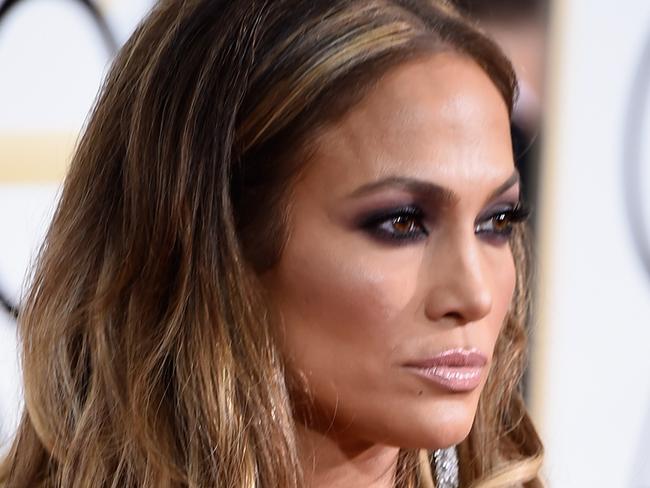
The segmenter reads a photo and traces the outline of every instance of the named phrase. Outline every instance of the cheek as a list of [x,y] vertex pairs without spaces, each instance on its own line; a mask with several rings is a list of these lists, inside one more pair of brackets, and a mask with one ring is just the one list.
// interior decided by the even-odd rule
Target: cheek
[[506,310],[510,307],[513,297],[516,285],[517,276],[515,263],[511,252],[509,252],[507,262],[502,273],[500,273],[501,279],[496,294],[498,298],[497,299],[503,308]]
[[[368,247],[356,246],[348,240],[344,242],[328,241],[325,247],[312,240],[310,245],[295,235],[293,241],[285,250],[282,260],[269,276],[268,285],[283,317],[284,344],[291,359],[300,367],[318,369],[326,365],[330,368],[344,370],[352,362],[365,368],[372,368],[372,360],[386,359],[386,355],[398,341],[396,324],[400,313],[408,304],[415,285],[414,274],[404,258],[386,267],[385,257],[368,251]],[[331,362],[334,357],[338,363]]]
[[493,305],[491,313],[490,329],[494,342],[504,324],[505,317],[513,304],[513,299],[516,283],[516,269],[512,254],[508,251],[501,259],[497,260],[492,270],[493,280]]

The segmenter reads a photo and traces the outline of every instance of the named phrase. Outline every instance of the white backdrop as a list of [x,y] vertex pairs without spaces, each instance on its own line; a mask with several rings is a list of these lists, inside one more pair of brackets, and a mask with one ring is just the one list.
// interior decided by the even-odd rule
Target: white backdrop
[[549,69],[550,104],[547,108],[546,145],[541,202],[539,310],[533,371],[533,409],[547,447],[546,473],[551,487],[630,488],[650,487],[650,275],[644,271],[625,204],[633,189],[624,176],[630,153],[625,147],[632,129],[642,132],[635,184],[646,195],[645,215],[637,214],[634,226],[649,225],[650,196],[650,112],[645,114],[645,124],[628,125],[630,110],[643,107],[650,88],[647,79],[641,83],[643,90],[632,95],[646,43],[650,42],[650,3],[646,0],[557,0],[554,10]]

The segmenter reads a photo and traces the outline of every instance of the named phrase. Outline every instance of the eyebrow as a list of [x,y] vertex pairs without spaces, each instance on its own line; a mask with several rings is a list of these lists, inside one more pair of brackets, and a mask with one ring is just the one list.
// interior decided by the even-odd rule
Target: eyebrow
[[[448,204],[454,204],[459,201],[459,197],[456,193],[449,189],[434,183],[413,178],[392,176],[381,180],[363,185],[352,192],[349,197],[354,198],[367,195],[383,189],[392,188],[398,188],[414,194],[423,195],[436,201],[444,202]],[[516,168],[509,178],[492,191],[488,197],[487,201],[491,200],[501,195],[516,184],[520,182],[520,174]]]

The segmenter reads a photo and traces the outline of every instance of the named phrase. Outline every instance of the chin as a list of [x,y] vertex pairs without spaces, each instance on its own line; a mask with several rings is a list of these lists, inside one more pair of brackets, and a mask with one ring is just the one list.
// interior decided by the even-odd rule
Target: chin
[[461,443],[470,433],[475,418],[476,408],[463,402],[452,402],[448,405],[437,405],[433,408],[429,408],[424,412],[420,411],[411,416],[411,420],[420,419],[420,422],[412,422],[412,429],[409,429],[412,436],[408,439],[404,439],[402,447],[426,449],[433,450],[447,447]]
[[430,441],[421,447],[432,450],[433,450],[447,447],[461,443],[470,433],[473,422],[460,422],[452,424],[447,424],[438,428]]

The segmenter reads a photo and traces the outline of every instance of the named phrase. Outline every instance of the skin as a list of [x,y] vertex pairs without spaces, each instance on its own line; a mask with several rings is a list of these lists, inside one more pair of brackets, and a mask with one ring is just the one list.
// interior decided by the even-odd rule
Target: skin
[[[391,486],[399,447],[435,449],[456,444],[468,435],[492,358],[494,347],[512,298],[515,284],[515,267],[507,237],[496,233],[494,214],[517,205],[519,190],[513,160],[506,104],[489,78],[473,61],[454,53],[444,52],[394,68],[379,81],[366,96],[339,121],[317,133],[313,158],[292,191],[290,235],[278,264],[262,277],[283,317],[282,344],[292,372],[302,379],[315,408],[310,420],[299,419],[298,435],[308,486]],[[452,392],[422,377],[404,365],[410,361],[429,358],[444,350],[462,347],[479,349],[488,359],[479,387],[469,392]],[[385,218],[368,224],[368,214],[416,205],[423,215]],[[418,181],[415,189],[397,178]],[[390,239],[396,232],[412,239]],[[431,184],[441,188],[431,193]]]

